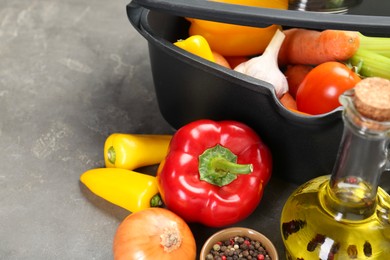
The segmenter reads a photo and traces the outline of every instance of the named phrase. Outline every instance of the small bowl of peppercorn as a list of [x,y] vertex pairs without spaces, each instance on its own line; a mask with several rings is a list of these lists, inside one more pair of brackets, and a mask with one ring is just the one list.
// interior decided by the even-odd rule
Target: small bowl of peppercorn
[[243,227],[234,227],[221,230],[210,236],[203,246],[200,253],[200,260],[228,259],[244,259],[267,260],[279,260],[277,250],[271,241],[264,235],[252,229]]

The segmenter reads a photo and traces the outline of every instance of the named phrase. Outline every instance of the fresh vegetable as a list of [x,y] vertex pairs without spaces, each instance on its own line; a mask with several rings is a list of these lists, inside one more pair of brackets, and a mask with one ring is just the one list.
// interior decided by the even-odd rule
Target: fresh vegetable
[[180,48],[181,48],[191,53],[201,57],[212,62],[215,62],[215,59],[211,49],[208,42],[203,36],[199,35],[193,35],[184,40],[179,40],[173,44]]
[[[277,29],[281,29],[280,25],[272,25],[262,28],[238,25],[202,20],[191,18],[187,18],[191,23],[189,30],[189,35],[201,35],[206,38],[212,50],[217,52],[224,56],[237,56],[258,55],[263,52]],[[276,0],[272,1],[266,0],[215,0],[213,1],[231,4],[245,5],[249,6],[266,8],[287,9],[288,7],[288,0]]]
[[111,168],[111,167],[122,168],[132,170],[140,167],[159,164],[166,155],[170,141],[172,137],[171,135],[152,135],[130,134],[114,133],[107,138],[104,145],[104,158],[106,167]]
[[296,98],[296,94],[299,86],[302,82],[305,77],[308,73],[313,67],[309,65],[303,65],[297,64],[299,65],[289,65],[284,72],[285,75],[288,83],[288,87],[289,89],[288,91],[294,99]]
[[356,67],[359,74],[364,77],[379,77],[387,79],[390,79],[390,38],[386,37],[370,37],[359,33],[360,41],[360,46],[358,50],[348,62],[352,66]]
[[268,82],[274,86],[277,97],[282,97],[284,93],[288,92],[288,85],[287,80],[285,76],[280,70],[278,64],[278,53],[281,46],[285,37],[285,35],[279,30],[277,30],[271,41],[262,55],[252,58],[246,62],[242,63],[233,69],[234,70],[256,78]]
[[297,105],[295,100],[289,92],[286,92],[280,99],[280,101],[284,107],[285,107],[291,110],[296,111],[297,109]]
[[307,75],[299,87],[297,93],[297,97],[296,99],[298,110],[313,115],[321,114],[329,112],[335,109],[341,105],[338,100],[339,96],[347,90],[352,88],[361,80],[359,76],[344,64],[339,62],[325,62],[312,69]]
[[256,133],[246,125],[235,121],[223,121],[217,122],[210,120],[197,120],[182,127],[174,134],[167,157],[161,163],[157,172],[157,177],[160,194],[167,208],[176,213],[188,222],[198,222],[208,226],[215,227],[225,226],[239,221],[247,217],[253,212],[260,202],[264,188],[271,176],[272,158],[269,150]]
[[303,115],[306,116],[313,116],[309,114],[304,112],[299,111],[299,110],[288,107],[287,106],[288,110],[289,110],[297,114]]
[[224,67],[231,69],[231,67],[229,63],[228,62],[225,57],[218,53],[214,51],[212,51],[215,61],[215,63],[216,63]]
[[361,76],[366,77],[382,77],[380,78],[390,79],[390,58],[383,55],[370,50],[363,49],[359,49],[355,54],[349,61],[350,65],[357,67],[358,72]]
[[162,202],[159,193],[156,178],[155,176],[144,174],[129,170],[117,168],[98,168],[96,169],[92,169],[85,172],[80,176],[80,181],[86,186],[95,194],[112,203],[128,210],[132,212],[136,212],[151,207],[158,207],[162,205]]
[[188,225],[178,216],[174,213],[166,209],[160,208],[150,208],[132,214],[126,217],[119,226],[114,237],[113,248],[114,260],[147,259],[170,260],[195,260],[196,256],[196,246],[195,239]]
[[286,37],[280,49],[278,60],[279,66],[283,66],[295,64],[310,65],[318,65],[324,62],[331,61],[336,61],[348,63],[353,66],[358,68],[358,73],[364,77],[380,77],[390,79],[390,37],[378,37],[366,36],[358,32],[341,30],[329,30],[319,31],[307,29],[295,28],[284,30]]
[[212,62],[214,62],[218,64],[227,68],[231,68],[224,56],[215,51],[211,50],[211,49],[207,41],[203,36],[199,35],[193,35],[184,40],[179,40],[173,44],[191,53],[201,57]]
[[229,62],[231,68],[233,69],[240,64],[249,60],[249,57],[245,56],[228,56],[224,58],[228,61],[228,64]]
[[339,30],[329,30],[319,31],[307,29],[295,28],[284,30],[286,38],[279,52],[279,65],[296,64],[317,65],[329,61],[344,61],[352,57],[359,48],[360,40],[358,32]]
[[360,45],[359,49],[365,49],[363,50],[371,51],[384,56],[390,58],[390,38],[388,37],[378,37],[366,36],[360,33],[359,34],[360,41]]

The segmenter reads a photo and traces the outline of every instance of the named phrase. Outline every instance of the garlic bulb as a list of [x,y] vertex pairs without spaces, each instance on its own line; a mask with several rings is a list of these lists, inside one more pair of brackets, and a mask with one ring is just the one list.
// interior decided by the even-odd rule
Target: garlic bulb
[[277,97],[280,98],[288,91],[288,85],[287,80],[285,76],[280,70],[278,64],[278,56],[279,50],[285,38],[285,34],[281,31],[277,30],[274,35],[263,54],[259,56],[252,58],[249,60],[238,65],[234,70],[267,82],[274,86]]

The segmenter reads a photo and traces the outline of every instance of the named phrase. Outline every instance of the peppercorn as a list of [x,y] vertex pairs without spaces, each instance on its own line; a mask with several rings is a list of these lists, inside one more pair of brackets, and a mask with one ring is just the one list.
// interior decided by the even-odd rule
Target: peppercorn
[[215,251],[219,251],[220,250],[220,246],[217,242],[216,244],[214,244],[213,248]]
[[263,245],[258,241],[252,240],[248,237],[237,236],[232,238],[222,241],[215,243],[207,256],[206,260],[216,259],[220,260],[234,260],[236,259],[241,260],[248,259],[267,260],[271,260],[271,258]]
[[244,243],[243,243],[239,245],[240,249],[244,250],[248,249],[248,245]]

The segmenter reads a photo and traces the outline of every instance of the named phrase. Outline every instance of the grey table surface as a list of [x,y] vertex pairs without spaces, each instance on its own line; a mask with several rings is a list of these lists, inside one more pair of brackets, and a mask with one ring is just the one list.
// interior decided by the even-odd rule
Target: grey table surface
[[[130,25],[125,10],[127,1],[43,0],[19,1],[2,0],[0,11],[0,147],[0,259],[84,259],[112,259],[112,242],[117,227],[129,212],[107,202],[93,194],[79,182],[80,175],[86,170],[104,166],[103,153],[103,144],[108,135],[115,132],[158,134],[169,134],[175,132],[161,116],[155,95],[151,73],[146,40]],[[279,215],[285,200],[295,187],[273,177],[265,191],[263,199],[257,210],[248,219],[234,225],[252,227],[267,235],[276,245],[281,255],[283,250],[279,228]],[[216,230],[196,224],[190,224],[199,246]],[[156,169],[152,167],[144,171],[152,173]]]
[[[0,11],[0,152],[0,259],[112,259],[112,241],[117,227],[129,212],[107,202],[91,193],[79,181],[79,177],[85,170],[103,166],[103,144],[108,135],[115,132],[169,134],[174,131],[161,116],[155,96],[146,41],[129,23],[125,9],[128,2],[124,1],[35,0],[29,1],[2,0]],[[281,205],[267,199],[274,196],[287,197],[289,190],[284,189],[284,195],[277,190],[269,188],[258,211],[245,221],[237,224],[262,229],[282,249],[278,221]],[[199,245],[216,230],[193,224],[192,228]]]
[[[128,20],[125,9],[128,2],[124,1],[35,0],[29,1],[2,0],[0,11],[0,179],[0,259],[112,259],[112,241],[117,227],[129,212],[107,202],[93,194],[79,182],[79,176],[88,169],[104,166],[103,153],[103,144],[108,135],[115,132],[169,134],[174,131],[162,117],[158,108],[151,73],[146,40],[132,27]],[[244,222],[236,224],[260,228],[282,249],[277,221],[281,204],[274,208],[274,202],[267,202],[269,197],[280,196],[279,191],[269,188],[257,212]],[[192,228],[199,245],[215,230],[194,224]],[[283,189],[286,197],[289,190]]]
[[102,148],[106,137],[112,132],[153,133],[171,133],[172,129],[160,115],[154,93],[146,43],[131,26],[127,18],[125,8],[127,1],[36,0],[28,1],[2,0],[0,10],[0,154],[1,162],[0,185],[0,259],[112,259],[111,249],[113,236],[117,226],[128,213],[86,192],[79,182],[79,175],[88,169],[103,166]]

